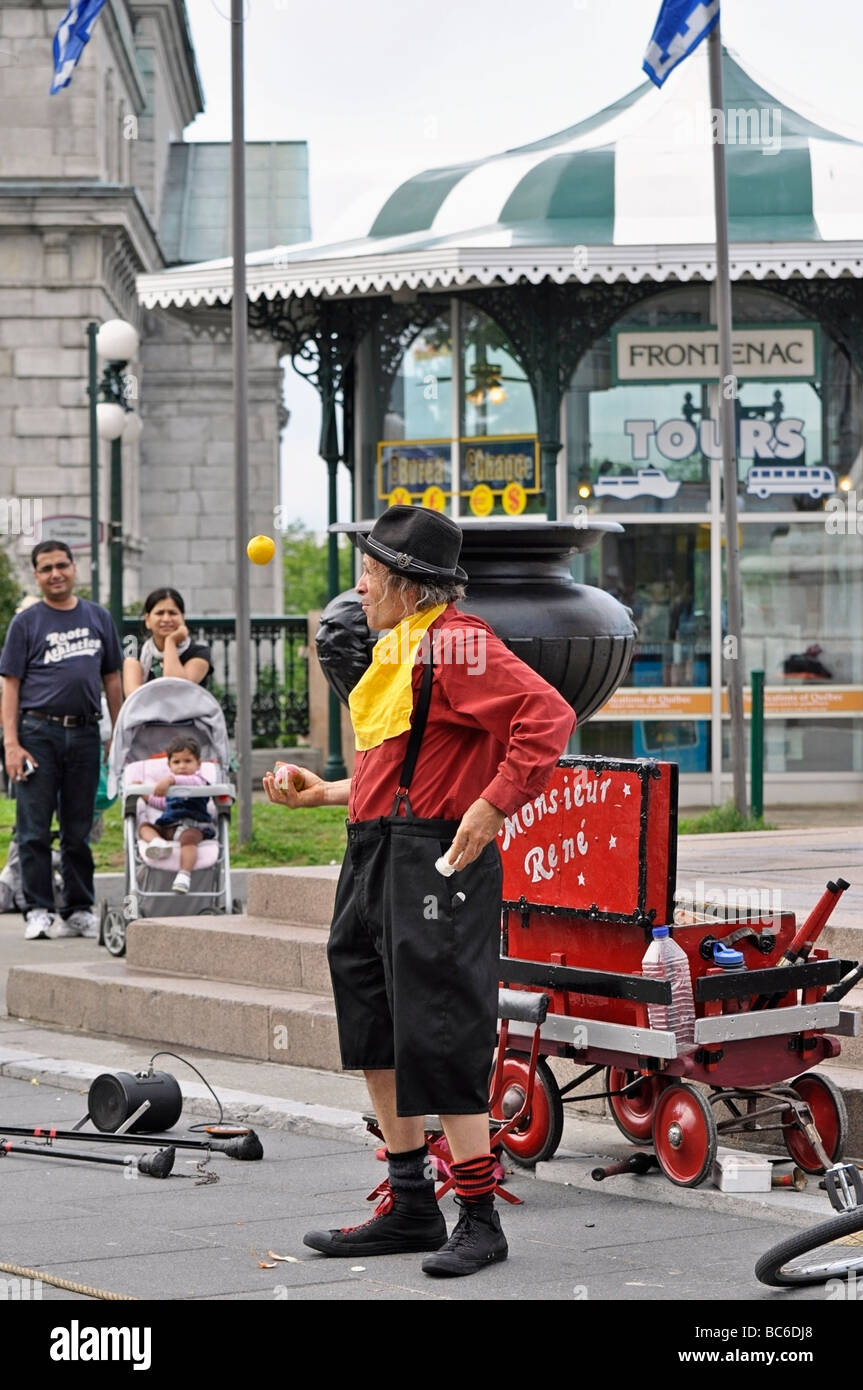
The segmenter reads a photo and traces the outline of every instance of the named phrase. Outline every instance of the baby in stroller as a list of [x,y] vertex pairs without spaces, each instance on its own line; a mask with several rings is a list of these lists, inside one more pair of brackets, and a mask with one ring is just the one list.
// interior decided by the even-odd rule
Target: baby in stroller
[[100,940],[114,956],[125,953],[126,926],[134,920],[167,913],[171,916],[240,912],[240,904],[232,897],[229,849],[230,815],[237,791],[229,779],[230,757],[224,714],[216,698],[200,686],[179,678],[161,677],[138,688],[123,703],[115,727],[109,765],[109,791],[122,797],[124,829],[124,895],[121,902],[103,904]]
[[146,798],[147,806],[161,812],[153,823],[144,818],[139,827],[139,853],[148,864],[157,864],[171,855],[174,841],[180,844],[180,867],[171,884],[171,892],[187,894],[191,885],[191,872],[195,868],[198,845],[204,840],[216,838],[213,821],[205,803],[199,798],[177,796],[168,801],[166,794],[171,786],[209,786],[208,779],[201,774],[201,749],[196,739],[187,735],[175,738],[167,745],[166,754],[169,770],[167,775],[157,781],[152,794]]

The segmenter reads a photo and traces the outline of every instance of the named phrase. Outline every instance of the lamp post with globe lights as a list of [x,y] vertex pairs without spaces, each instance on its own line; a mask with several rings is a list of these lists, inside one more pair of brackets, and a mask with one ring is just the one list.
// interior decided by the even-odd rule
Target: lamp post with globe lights
[[[140,436],[142,427],[140,417],[131,407],[128,380],[124,370],[138,352],[139,336],[133,325],[115,318],[99,326],[92,323],[87,328],[90,346],[91,478],[91,555],[92,596],[96,602],[99,598],[98,535],[98,438],[111,442],[110,525],[110,611],[118,631],[122,632],[123,604],[122,441],[133,444]],[[104,362],[102,380],[96,385],[96,358]]]

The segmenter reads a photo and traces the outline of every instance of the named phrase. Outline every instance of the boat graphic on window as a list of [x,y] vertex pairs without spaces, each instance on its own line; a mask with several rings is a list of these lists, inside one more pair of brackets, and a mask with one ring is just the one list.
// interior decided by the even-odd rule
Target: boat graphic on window
[[638,470],[636,474],[599,475],[594,486],[595,497],[614,497],[626,500],[639,496],[652,496],[663,500],[674,498],[680,489],[681,482],[669,479],[662,469],[655,467],[646,467]]
[[809,495],[814,500],[836,491],[836,478],[832,470],[823,466],[787,465],[754,465],[748,473],[746,493],[755,495],[763,500],[775,494]]

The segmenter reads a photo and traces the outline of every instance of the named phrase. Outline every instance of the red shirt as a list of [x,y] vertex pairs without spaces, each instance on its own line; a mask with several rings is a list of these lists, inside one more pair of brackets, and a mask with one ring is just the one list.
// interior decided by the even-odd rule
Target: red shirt
[[[482,797],[507,816],[544,790],[575,725],[575,714],[559,693],[510,651],[481,618],[460,612],[451,604],[428,629],[434,670],[428,719],[408,797],[415,816],[423,818],[458,820],[475,800]],[[352,821],[391,816],[409,738],[409,730],[372,749],[357,752],[350,790],[348,815]],[[415,707],[424,665],[418,660],[412,674]]]

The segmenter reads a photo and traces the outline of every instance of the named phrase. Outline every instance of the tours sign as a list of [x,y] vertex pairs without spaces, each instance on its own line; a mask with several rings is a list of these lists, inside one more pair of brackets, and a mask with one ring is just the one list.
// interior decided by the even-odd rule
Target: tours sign
[[[612,367],[614,385],[651,384],[670,381],[715,382],[719,380],[719,331],[714,327],[693,328],[612,329]],[[818,374],[818,325],[813,323],[736,326],[733,331],[732,364],[734,373],[743,380],[815,380]]]

